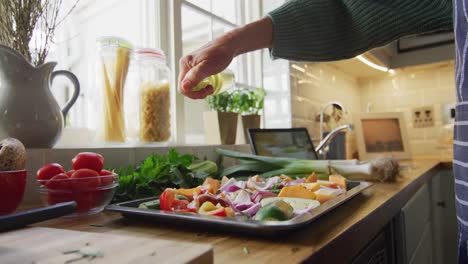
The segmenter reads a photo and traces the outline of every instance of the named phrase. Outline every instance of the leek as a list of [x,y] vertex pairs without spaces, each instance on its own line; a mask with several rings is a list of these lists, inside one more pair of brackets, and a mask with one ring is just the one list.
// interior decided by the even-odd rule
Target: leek
[[208,173],[206,174],[212,175],[217,173],[218,169],[217,165],[215,162],[208,160],[204,161],[198,162],[197,163],[193,163],[189,166],[187,168],[192,171],[201,172]]
[[357,160],[303,160],[292,158],[268,157],[242,153],[221,149],[216,150],[220,155],[241,160],[240,164],[224,169],[221,176],[226,176],[241,172],[253,172],[258,173],[263,177],[270,177],[283,174],[290,175],[299,175],[310,174],[314,172],[322,175],[339,174],[351,180],[388,181],[394,181],[399,172],[399,167],[397,162],[391,158],[387,157],[381,157],[369,162],[360,162]]

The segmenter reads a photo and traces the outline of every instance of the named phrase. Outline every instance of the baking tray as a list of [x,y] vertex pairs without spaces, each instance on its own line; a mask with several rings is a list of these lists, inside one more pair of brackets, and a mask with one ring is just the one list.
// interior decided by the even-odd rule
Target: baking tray
[[240,219],[203,216],[190,213],[169,212],[151,209],[142,209],[138,208],[140,203],[157,199],[157,197],[153,197],[113,204],[106,207],[106,210],[120,213],[125,217],[135,219],[143,219],[158,223],[166,223],[183,226],[209,228],[210,230],[217,229],[225,231],[233,231],[237,233],[250,233],[255,232],[254,235],[268,235],[280,233],[291,230],[298,229],[307,225],[326,213],[338,207],[372,185],[372,183],[363,181],[348,181],[348,191],[323,204],[307,213],[295,217],[286,221],[258,221],[250,219]]

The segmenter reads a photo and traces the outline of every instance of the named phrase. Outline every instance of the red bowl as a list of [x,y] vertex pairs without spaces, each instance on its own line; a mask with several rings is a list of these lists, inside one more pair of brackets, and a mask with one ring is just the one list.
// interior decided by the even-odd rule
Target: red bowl
[[0,215],[10,214],[14,212],[22,201],[24,194],[26,185],[27,171],[25,170],[19,170],[17,171],[4,171],[0,172]]

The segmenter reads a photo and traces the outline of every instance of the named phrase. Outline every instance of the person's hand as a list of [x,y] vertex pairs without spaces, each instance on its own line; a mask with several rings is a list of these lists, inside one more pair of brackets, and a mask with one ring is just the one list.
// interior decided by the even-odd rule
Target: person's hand
[[182,94],[193,99],[202,99],[213,93],[213,88],[210,84],[205,88],[199,91],[194,92],[192,89],[205,78],[218,73],[227,68],[235,56],[235,52],[233,48],[221,38],[213,41],[184,57],[180,61],[179,92]]
[[193,99],[201,99],[213,93],[213,87],[209,85],[208,87],[196,92],[191,90],[205,78],[218,73],[226,69],[236,55],[259,49],[271,47],[272,39],[272,23],[270,18],[266,17],[231,31],[219,38],[212,41],[188,55],[180,59],[179,92],[184,95]]

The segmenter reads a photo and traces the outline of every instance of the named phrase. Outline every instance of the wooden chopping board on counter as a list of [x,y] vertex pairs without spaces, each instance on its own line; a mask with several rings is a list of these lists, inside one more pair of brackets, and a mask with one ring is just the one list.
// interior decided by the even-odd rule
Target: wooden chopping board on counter
[[134,264],[153,263],[213,263],[213,251],[211,245],[178,242],[169,240],[144,238],[75,231],[49,228],[32,227],[8,232],[0,233],[0,263],[4,264],[31,263],[37,264],[46,263],[71,263],[75,264],[86,263],[130,263]]

